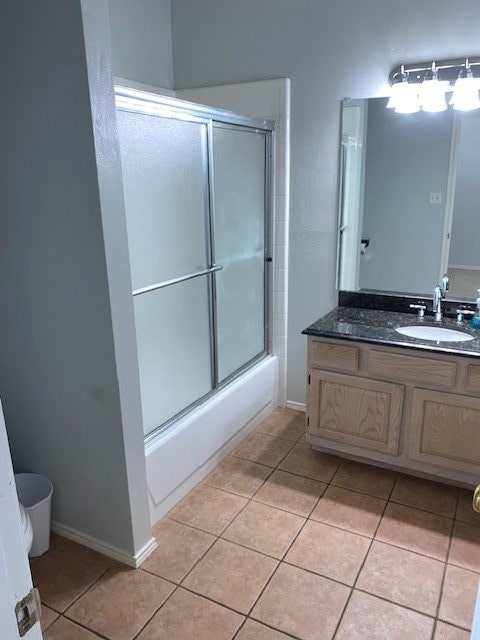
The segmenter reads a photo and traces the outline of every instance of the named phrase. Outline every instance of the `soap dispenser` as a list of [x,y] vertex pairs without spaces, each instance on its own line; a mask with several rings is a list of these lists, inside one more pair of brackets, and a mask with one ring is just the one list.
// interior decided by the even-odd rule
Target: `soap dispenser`
[[478,291],[479,297],[477,297],[476,304],[476,308],[475,313],[471,320],[470,325],[471,327],[476,329],[480,329],[480,289],[476,290]]

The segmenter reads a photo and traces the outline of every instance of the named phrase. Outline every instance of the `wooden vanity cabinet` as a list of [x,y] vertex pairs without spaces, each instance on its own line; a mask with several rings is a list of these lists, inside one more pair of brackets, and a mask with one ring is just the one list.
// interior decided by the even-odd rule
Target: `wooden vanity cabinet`
[[412,419],[410,427],[410,438],[409,455],[413,459],[441,466],[480,474],[480,398],[469,397],[457,394],[446,393],[422,389],[413,389]]
[[477,484],[480,468],[480,365],[472,363],[472,359],[411,349],[406,349],[308,336],[307,439],[314,448],[333,452],[387,466],[443,478],[469,484]]
[[387,453],[397,455],[399,448],[399,439],[403,400],[403,387],[397,384],[329,372],[312,368],[310,375],[309,432],[332,440]]

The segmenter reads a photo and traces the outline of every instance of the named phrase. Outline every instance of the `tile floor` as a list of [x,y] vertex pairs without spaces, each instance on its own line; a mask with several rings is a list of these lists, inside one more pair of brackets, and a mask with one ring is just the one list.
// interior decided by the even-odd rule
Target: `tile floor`
[[32,562],[32,574],[44,602],[42,623],[45,640],[283,640],[366,640],[468,640],[480,572],[480,518],[470,507],[470,492],[310,451],[303,437],[303,413],[279,408],[153,528],[160,546],[138,571],[130,569],[72,542],[53,535],[51,550]]

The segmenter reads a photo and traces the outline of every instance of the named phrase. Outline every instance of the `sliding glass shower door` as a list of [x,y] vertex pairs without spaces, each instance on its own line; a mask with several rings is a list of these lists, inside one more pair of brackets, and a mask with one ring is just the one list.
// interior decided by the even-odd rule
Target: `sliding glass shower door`
[[137,100],[134,105],[117,104],[118,122],[132,279],[144,428],[147,435],[162,429],[225,383],[250,363],[266,353],[267,247],[266,205],[268,201],[266,161],[269,131],[215,121],[210,117],[181,110],[152,107]]
[[215,253],[216,259],[223,267],[216,280],[217,292],[218,377],[221,382],[227,378],[246,362],[252,359],[264,349],[265,339],[265,230],[265,136],[243,130],[217,126],[213,130],[213,198]]

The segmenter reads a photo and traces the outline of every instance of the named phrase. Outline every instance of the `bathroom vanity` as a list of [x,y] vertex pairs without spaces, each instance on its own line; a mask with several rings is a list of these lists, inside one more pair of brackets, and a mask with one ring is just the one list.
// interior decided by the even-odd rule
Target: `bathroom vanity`
[[466,485],[477,485],[480,474],[480,331],[471,330],[465,322],[461,327],[452,319],[443,319],[442,327],[462,331],[473,336],[473,340],[461,342],[435,342],[408,337],[397,332],[395,328],[415,325],[436,327],[432,317],[420,320],[413,314],[345,307],[339,307],[303,331],[308,337],[307,403],[307,440],[313,448],[380,465]]

